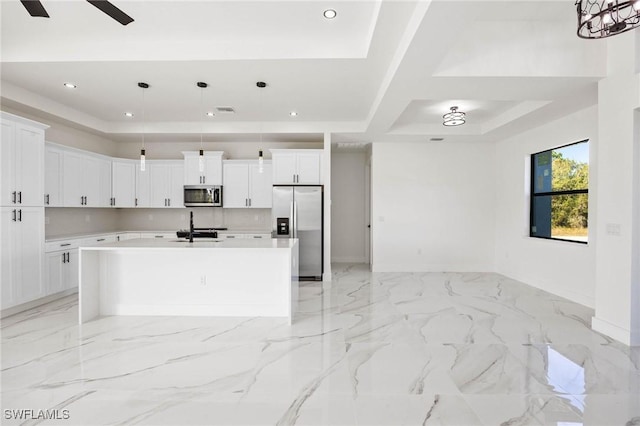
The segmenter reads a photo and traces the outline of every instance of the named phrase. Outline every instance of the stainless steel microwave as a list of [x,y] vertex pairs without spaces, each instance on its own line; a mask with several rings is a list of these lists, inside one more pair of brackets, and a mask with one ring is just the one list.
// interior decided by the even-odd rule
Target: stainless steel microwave
[[200,206],[207,207],[222,207],[222,186],[218,185],[184,185],[184,206],[189,207],[196,207]]

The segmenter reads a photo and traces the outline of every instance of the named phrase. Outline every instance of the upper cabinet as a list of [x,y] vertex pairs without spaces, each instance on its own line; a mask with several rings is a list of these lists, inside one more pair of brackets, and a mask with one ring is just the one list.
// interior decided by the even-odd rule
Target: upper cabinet
[[156,161],[147,161],[147,166],[149,174],[150,185],[150,207],[184,208],[183,194],[183,181],[184,165],[182,161],[178,160],[160,160]]
[[44,203],[46,207],[59,207],[63,206],[62,190],[63,186],[62,176],[63,168],[63,153],[61,150],[47,144],[45,145],[45,163],[44,174],[45,178],[44,183],[45,190],[44,197]]
[[111,188],[111,161],[101,156],[89,155],[79,151],[71,150],[65,150],[63,153],[63,198],[65,207],[108,207],[112,205]]
[[112,191],[111,204],[114,207],[135,207],[136,203],[136,188],[135,184],[136,180],[136,166],[138,162],[134,160],[117,159],[113,159],[112,164],[112,182],[111,187]]
[[271,149],[273,168],[273,184],[322,184],[321,165],[323,150],[319,149],[303,149],[299,150],[285,149]]
[[7,206],[43,206],[45,201],[44,196],[44,131],[48,126],[10,114],[2,112],[1,117],[0,172],[0,205]]
[[222,169],[223,151],[205,151],[203,157],[202,172],[200,165],[200,157],[198,151],[188,151],[183,153],[184,157],[184,185],[222,185]]
[[224,179],[223,196],[223,208],[271,208],[272,204],[272,165],[270,161],[265,161],[261,170],[257,160],[225,160],[223,163],[223,175]]

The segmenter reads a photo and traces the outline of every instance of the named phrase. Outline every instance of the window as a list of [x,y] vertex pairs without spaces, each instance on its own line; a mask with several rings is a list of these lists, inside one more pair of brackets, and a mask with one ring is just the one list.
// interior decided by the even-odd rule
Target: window
[[588,239],[588,193],[589,171],[589,140],[571,144],[531,155],[531,187],[530,220],[530,236],[535,237],[587,243]]

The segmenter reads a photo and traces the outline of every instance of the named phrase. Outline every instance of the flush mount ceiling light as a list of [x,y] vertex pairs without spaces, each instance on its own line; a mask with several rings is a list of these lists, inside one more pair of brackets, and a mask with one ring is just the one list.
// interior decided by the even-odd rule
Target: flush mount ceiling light
[[131,112],[125,112],[124,114],[125,116],[130,118],[134,117],[134,114]]
[[450,112],[443,115],[443,125],[448,126],[457,126],[465,124],[465,113],[458,110],[457,106],[450,107]]
[[78,87],[76,85],[72,83],[66,82],[65,84],[64,82],[64,87],[71,89],[74,89]]
[[618,34],[640,27],[640,0],[576,0],[577,15],[578,23],[577,35],[581,38],[588,39],[597,39],[609,37]]
[[206,116],[210,117],[214,117],[215,115],[215,113],[210,111],[206,113]]
[[292,111],[288,114],[292,117],[297,117],[298,113],[296,111]]
[[328,9],[323,12],[323,16],[327,19],[333,19],[337,16],[337,12],[333,9]]

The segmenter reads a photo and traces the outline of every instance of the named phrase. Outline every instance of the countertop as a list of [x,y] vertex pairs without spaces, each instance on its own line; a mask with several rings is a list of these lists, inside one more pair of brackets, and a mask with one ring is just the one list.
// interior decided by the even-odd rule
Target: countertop
[[297,243],[297,239],[244,239],[218,240],[202,239],[196,240],[192,243],[185,240],[177,239],[160,239],[142,238],[122,241],[118,242],[97,244],[92,246],[83,246],[80,250],[138,250],[187,249],[191,250],[196,249],[292,249]]
[[[132,233],[157,234],[166,234],[170,233],[176,235],[176,229],[171,230],[136,230],[138,231],[128,230],[110,231],[95,233],[88,233],[70,234],[62,236],[56,236],[44,239],[46,243],[74,239],[92,238],[107,235]],[[271,234],[271,230],[241,229],[229,229],[224,231],[218,231],[218,235],[233,234]]]

